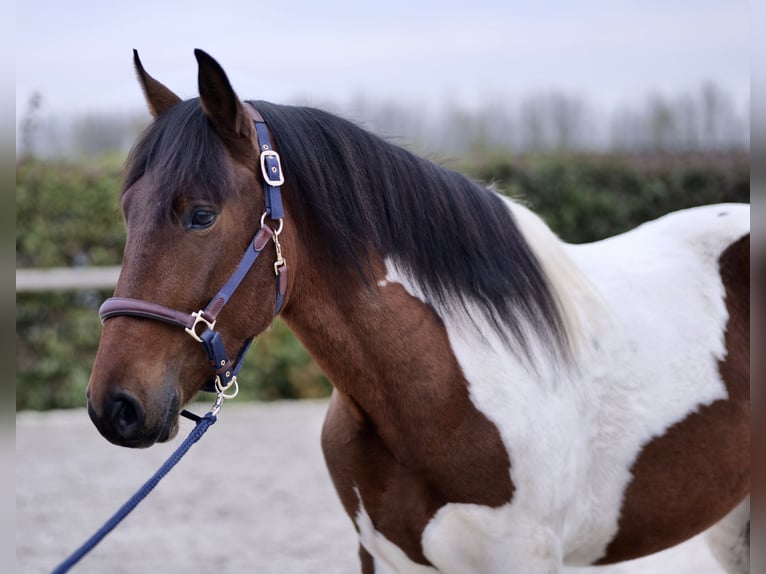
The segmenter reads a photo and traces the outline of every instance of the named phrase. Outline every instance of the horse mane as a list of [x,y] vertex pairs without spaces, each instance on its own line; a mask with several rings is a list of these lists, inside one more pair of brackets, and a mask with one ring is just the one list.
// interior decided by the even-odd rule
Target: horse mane
[[390,259],[414,280],[428,301],[439,311],[468,313],[469,306],[475,306],[507,343],[517,342],[525,356],[531,358],[529,329],[546,338],[560,355],[568,356],[568,339],[565,321],[550,282],[501,196],[461,174],[445,168],[388,142],[339,117],[314,108],[280,105],[260,101],[252,102],[265,119],[275,139],[291,195],[290,215],[300,229],[312,229],[326,253],[341,268],[355,268],[368,280],[373,279],[368,258],[371,252]]
[[[532,360],[530,331],[547,340],[557,356],[569,356],[568,334],[557,294],[502,197],[462,175],[391,144],[348,121],[318,109],[253,102],[266,121],[280,153],[286,183],[291,224],[311,232],[317,240],[315,247],[340,270],[355,270],[371,285],[374,281],[370,253],[388,258],[411,277],[436,311],[470,315],[469,307],[477,309],[506,343]],[[172,218],[174,202],[180,195],[202,199],[221,205],[235,190],[227,152],[196,98],[178,103],[158,116],[131,151],[123,175],[123,193],[145,174],[151,172],[153,190],[158,194],[156,218]]]

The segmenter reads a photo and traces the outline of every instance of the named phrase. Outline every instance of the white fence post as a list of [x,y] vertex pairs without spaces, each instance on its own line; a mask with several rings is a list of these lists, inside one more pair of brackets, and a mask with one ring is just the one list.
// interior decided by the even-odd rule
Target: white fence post
[[34,292],[68,290],[106,289],[115,287],[120,270],[119,266],[103,267],[82,267],[27,269],[16,269],[16,292]]

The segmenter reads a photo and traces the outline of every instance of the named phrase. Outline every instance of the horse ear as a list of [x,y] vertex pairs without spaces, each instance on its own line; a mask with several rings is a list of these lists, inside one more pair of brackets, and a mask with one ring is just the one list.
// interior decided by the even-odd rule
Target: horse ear
[[194,52],[199,65],[198,81],[201,105],[218,133],[224,140],[236,140],[250,135],[251,121],[243,105],[234,92],[224,71],[218,62],[205,52],[196,48]]
[[155,118],[163,112],[183,100],[174,93],[164,85],[156,80],[146,72],[140,60],[137,50],[133,49],[134,63],[137,75],[148,104],[150,112]]

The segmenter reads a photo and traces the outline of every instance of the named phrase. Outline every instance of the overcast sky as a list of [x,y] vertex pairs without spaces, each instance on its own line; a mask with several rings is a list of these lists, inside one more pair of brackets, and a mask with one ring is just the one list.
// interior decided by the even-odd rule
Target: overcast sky
[[148,71],[183,97],[196,96],[196,65],[192,49],[203,48],[221,62],[240,97],[276,101],[347,102],[361,95],[371,100],[433,105],[447,103],[473,107],[489,99],[508,98],[559,88],[606,109],[642,100],[651,92],[671,96],[698,89],[704,81],[714,81],[731,95],[740,107],[750,103],[750,8],[745,1],[672,0],[542,1],[440,1],[390,0],[375,2],[355,2],[294,0],[197,2],[190,0],[107,2],[103,0],[30,0],[16,5],[16,122],[34,91],[42,93],[46,113],[64,117],[85,112],[128,112],[141,109],[144,103],[132,69],[132,48],[137,48]]

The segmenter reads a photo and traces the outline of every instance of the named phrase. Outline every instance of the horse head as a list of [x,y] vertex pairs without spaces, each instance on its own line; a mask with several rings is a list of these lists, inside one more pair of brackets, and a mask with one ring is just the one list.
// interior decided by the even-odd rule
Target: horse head
[[[127,230],[127,239],[114,301],[142,302],[186,314],[203,309],[235,270],[254,240],[253,233],[266,226],[268,234],[260,245],[265,255],[257,260],[231,292],[231,305],[215,311],[220,342],[235,357],[257,333],[265,329],[274,318],[277,293],[274,287],[277,242],[267,241],[282,230],[282,222],[266,217],[258,139],[252,112],[239,100],[220,65],[207,54],[197,49],[199,98],[184,101],[145,71],[136,52],[134,58],[137,74],[154,120],[130,154],[126,167],[120,204]],[[142,448],[176,436],[180,409],[215,376],[205,352],[182,328],[132,312],[107,314],[87,392],[89,415],[101,433],[112,443]],[[289,230],[279,237],[288,250],[291,242]],[[190,330],[199,335],[196,324]]]

